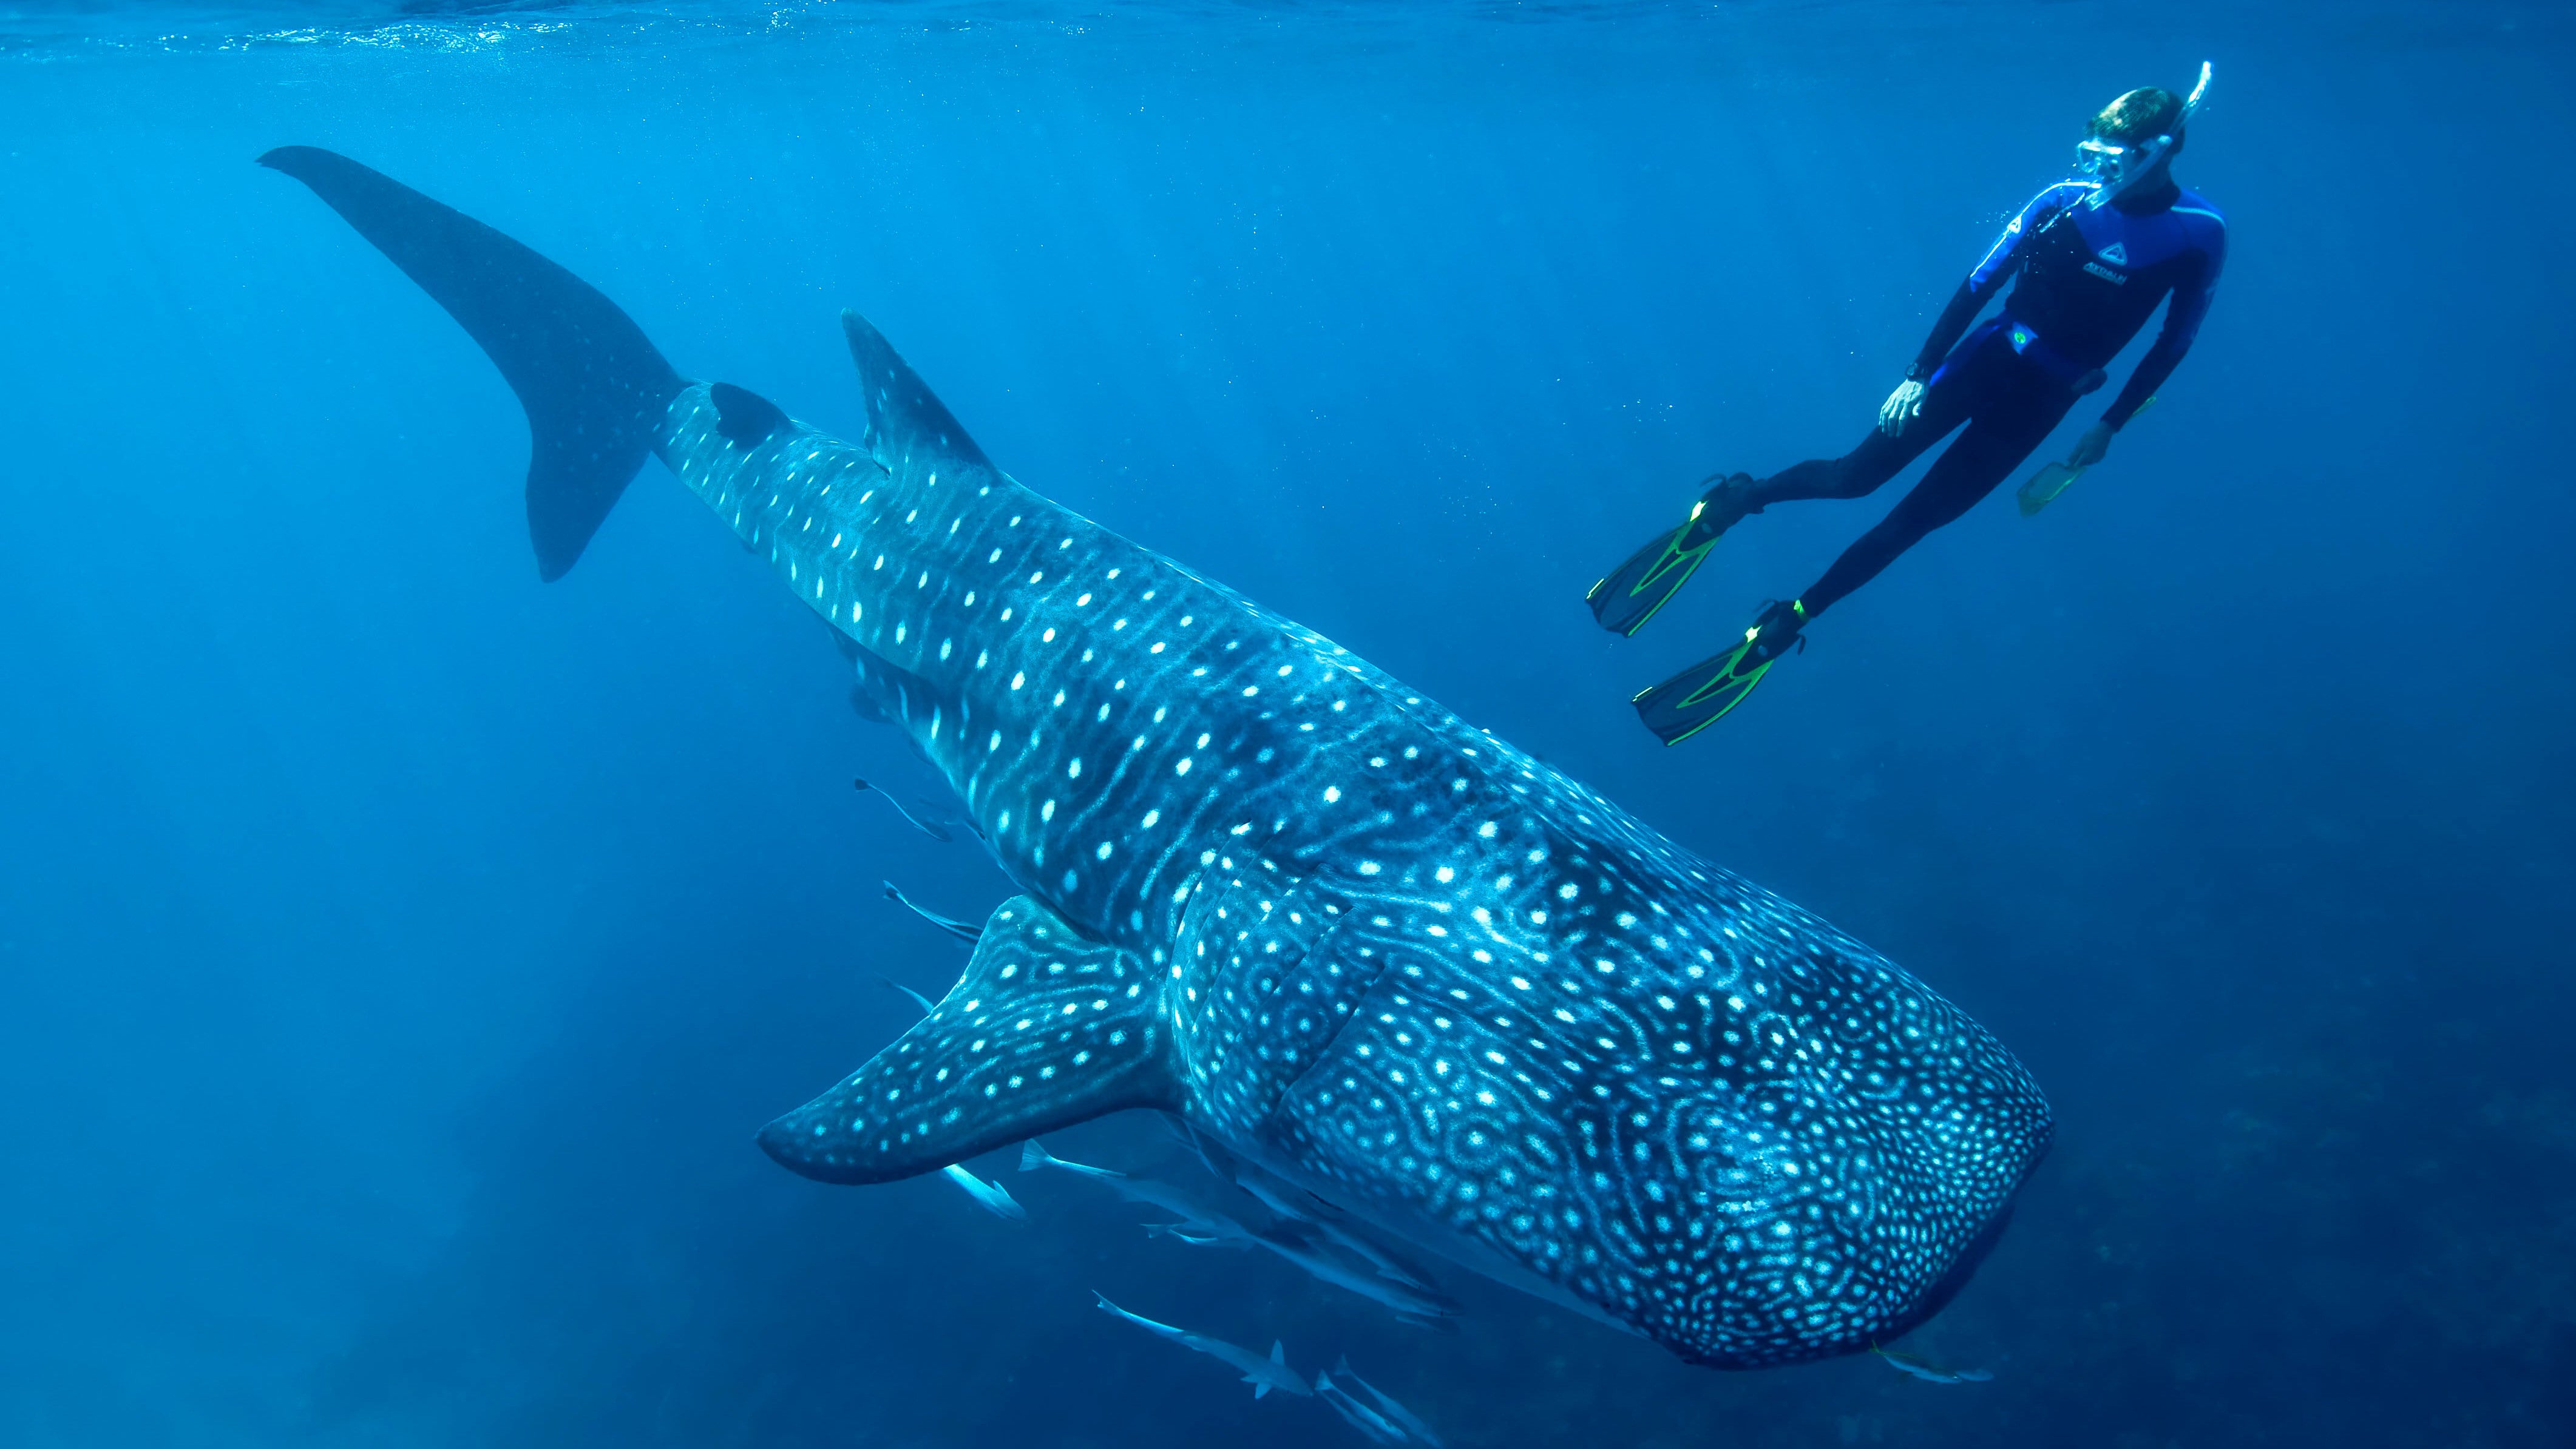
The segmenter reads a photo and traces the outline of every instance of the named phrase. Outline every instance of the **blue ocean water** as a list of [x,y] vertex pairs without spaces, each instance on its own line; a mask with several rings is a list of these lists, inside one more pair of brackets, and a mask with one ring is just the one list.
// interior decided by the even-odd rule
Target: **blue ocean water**
[[[1461,1445],[2576,1444],[2576,990],[2570,987],[2575,502],[2560,480],[2575,211],[2548,142],[2576,124],[2576,28],[2560,6],[2511,4],[1450,6],[833,4],[412,8],[347,3],[214,9],[0,6],[0,437],[0,803],[0,1441],[21,1445],[1091,1445],[1359,1443],[1340,1422],[1100,1316],[1090,1293],[1319,1368],[1340,1353]],[[937,994],[964,951],[881,898],[879,881],[974,919],[1009,891],[970,840],[934,845],[848,781],[938,800],[935,778],[847,705],[847,670],[769,571],[652,464],[567,580],[539,585],[523,538],[521,410],[463,332],[259,153],[292,142],[338,149],[522,238],[614,296],[685,371],[748,385],[830,432],[860,427],[836,309],[865,311],[1018,479],[1304,623],[1901,961],[1998,1033],[2050,1092],[2059,1138],[1977,1281],[1905,1347],[1994,1379],[1928,1385],[1867,1357],[1721,1375],[1458,1271],[1459,1331],[1417,1331],[1278,1262],[1146,1239],[1131,1208],[990,1158],[1032,1221],[1001,1223],[938,1180],[830,1189],[781,1172],[750,1135],[893,1039],[913,1013],[876,973]],[[1625,701],[1812,578],[1894,498],[1777,507],[1728,537],[1694,588],[1634,643],[1596,629],[1581,595],[1719,468],[1762,471],[1849,447],[2000,220],[2062,168],[2086,115],[2132,84],[2182,85],[2204,57],[2219,75],[2179,173],[2230,214],[2229,276],[2192,357],[2102,466],[2035,520],[1997,495],[1836,609],[1737,716],[1678,750],[1642,733]],[[1150,1121],[1116,1117],[1050,1138],[1060,1154],[1185,1179],[1197,1169]]]

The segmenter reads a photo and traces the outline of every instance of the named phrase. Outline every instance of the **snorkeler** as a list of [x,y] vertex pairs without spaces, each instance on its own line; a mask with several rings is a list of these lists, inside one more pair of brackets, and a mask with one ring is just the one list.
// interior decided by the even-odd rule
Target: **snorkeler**
[[[1763,480],[1739,472],[1710,486],[1680,526],[1656,538],[1586,596],[1599,622],[1623,636],[1635,634],[1692,575],[1721,535],[1748,514],[1785,499],[1856,498],[1874,491],[1955,429],[1966,429],[1883,520],[1848,548],[1807,593],[1764,607],[1739,644],[1634,697],[1641,718],[1667,744],[1680,743],[1741,703],[1814,618],[1872,578],[1922,537],[1965,513],[2042,443],[2080,397],[2103,385],[2105,368],[2170,293],[2162,332],[2110,407],[2082,436],[2037,502],[2104,455],[2113,436],[2152,396],[2184,356],[2210,306],[2225,254],[2224,218],[2206,201],[2174,184],[2169,169],[2210,80],[2206,63],[2188,101],[2156,86],[2131,90],[2094,116],[2078,149],[2076,176],[2044,190],[2016,215],[1960,287],[1861,444],[1840,459],[1804,461]],[[2020,278],[1997,318],[1968,331],[1985,305],[2017,274]]]

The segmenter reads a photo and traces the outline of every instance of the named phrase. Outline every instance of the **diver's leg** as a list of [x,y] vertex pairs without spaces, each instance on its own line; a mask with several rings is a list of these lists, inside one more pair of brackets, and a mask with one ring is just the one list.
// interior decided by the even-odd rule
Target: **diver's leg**
[[1877,488],[1959,424],[1973,406],[1973,385],[1966,372],[1991,374],[1992,369],[1947,369],[1926,392],[1923,411],[1894,439],[1874,428],[1854,451],[1841,459],[1805,462],[1764,483],[1739,472],[1710,486],[1678,526],[1646,542],[1620,566],[1594,584],[1585,597],[1598,623],[1615,633],[1633,638],[1695,573],[1722,535],[1749,513],[1783,497],[1857,497]]
[[[1959,490],[1973,439],[1998,433],[1988,414],[2009,422],[2020,415],[2009,389],[2017,379],[1980,350],[1960,367],[1946,367],[1926,394],[1924,408],[1895,439],[1875,431],[1845,458],[1803,463],[1757,486],[1748,478],[1733,486],[1766,489],[1765,502],[1798,497],[1856,497],[1873,490],[1966,420],[1967,430],[1891,515],[1891,520],[1928,496]],[[1668,744],[1677,744],[1713,724],[1748,698],[1780,656],[1801,641],[1803,628],[1822,608],[1813,590],[1807,597],[1768,603],[1739,643],[1632,697],[1643,724]],[[1993,468],[1991,477],[1957,504],[1963,512],[2047,433],[2045,424],[2016,453]],[[1843,588],[1856,587],[1920,534],[1956,515],[1955,510],[1907,536]],[[1839,571],[1871,540],[1865,537],[1835,567]],[[1870,539],[1890,530],[1883,522]]]
[[1862,496],[1883,484],[1980,408],[1999,380],[2010,376],[2003,363],[2017,361],[2007,349],[1982,336],[1942,367],[1926,390],[1920,412],[1893,439],[1875,428],[1845,458],[1805,462],[1761,483],[1740,472],[1709,487],[1680,526],[1647,542],[1622,565],[1596,583],[1585,597],[1598,622],[1612,632],[1633,637],[1696,572],[1719,538],[1745,516],[1783,498]]
[[1965,422],[1983,401],[1997,370],[1981,354],[1942,368],[1925,392],[1920,410],[1894,438],[1874,426],[1857,447],[1838,459],[1809,459],[1762,480],[1729,481],[1734,493],[1734,515],[1760,511],[1772,502],[1816,498],[1852,499],[1870,494]]
[[1861,497],[1877,489],[1941,439],[1944,431],[1924,426],[1925,419],[1917,417],[1895,438],[1874,428],[1854,449],[1838,458],[1805,460],[1762,480],[1745,480],[1739,491],[1743,512],[1758,512],[1773,502],[1820,498],[1845,499]]
[[1882,521],[1847,549],[1810,590],[1799,597],[1805,618],[1813,618],[1869,581],[1921,538],[1963,515],[2034,451],[2073,405],[2074,395],[2052,381],[2024,388],[1981,412]]

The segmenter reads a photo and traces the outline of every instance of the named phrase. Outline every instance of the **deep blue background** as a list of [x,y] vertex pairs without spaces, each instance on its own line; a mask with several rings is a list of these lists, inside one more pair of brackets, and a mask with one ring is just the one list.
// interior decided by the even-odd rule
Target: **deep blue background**
[[[0,1334],[0,1439],[12,1444],[1059,1445],[1354,1442],[1313,1403],[1250,1400],[1218,1369],[1099,1317],[1086,1290],[1319,1367],[1340,1350],[1466,1445],[2563,1445],[2576,1441],[2576,1070],[2569,1065],[2572,528],[2564,445],[2576,206],[2557,158],[2576,119],[2576,44],[2557,6],[1874,3],[1534,10],[860,8],[563,13],[219,44],[228,27],[49,14],[0,68]],[[1006,1227],[939,1182],[827,1190],[774,1169],[749,1135],[890,1040],[908,1011],[870,972],[936,990],[961,953],[876,897],[882,877],[961,915],[1005,892],[969,846],[931,847],[847,782],[927,778],[844,705],[845,675],[808,614],[653,465],[568,581],[541,588],[519,530],[524,424],[465,335],[306,192],[249,159],[290,141],[342,149],[526,240],[618,298],[685,372],[749,385],[828,430],[859,419],[833,309],[862,308],[1022,481],[1299,619],[1900,959],[1996,1029],[2052,1091],[2061,1140],[1983,1276],[1915,1345],[1996,1379],[1943,1389],[1862,1360],[1724,1377],[1472,1281],[1461,1335],[1419,1335],[1274,1263],[1188,1255],[1066,1181],[1008,1176],[1035,1221]],[[1849,445],[1998,221],[2061,168],[2086,114],[2131,84],[2182,84],[2205,55],[2220,75],[2180,172],[2232,217],[2230,273],[2196,353],[2104,465],[2037,521],[1995,498],[1837,610],[1742,713],[1681,751],[1657,748],[1624,701],[1807,581],[1892,498],[1778,509],[1747,524],[1642,642],[1610,641],[1578,599],[1717,467],[1765,470]],[[1066,1133],[1066,1154],[1181,1170],[1146,1123]]]

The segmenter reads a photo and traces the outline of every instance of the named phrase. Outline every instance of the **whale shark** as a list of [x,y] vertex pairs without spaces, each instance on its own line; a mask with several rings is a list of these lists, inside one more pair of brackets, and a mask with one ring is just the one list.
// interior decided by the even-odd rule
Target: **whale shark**
[[656,457],[841,637],[865,700],[943,774],[1018,891],[990,913],[962,976],[926,1016],[850,1075],[758,1132],[759,1146],[793,1172],[845,1185],[902,1180],[1114,1110],[1168,1112],[1207,1141],[1382,1231],[1714,1367],[1752,1368],[1869,1350],[1939,1310],[1994,1241],[2053,1130],[2045,1097],[2009,1050],[1933,989],[1821,919],[1678,847],[1602,796],[1450,713],[1316,633],[1039,495],[996,467],[881,334],[853,312],[841,318],[867,411],[857,440],[828,437],[745,387],[683,378],[614,302],[526,246],[352,160],[300,145],[259,158],[307,186],[462,324],[520,398],[531,432],[526,511],[541,579],[562,577],[645,462]]

